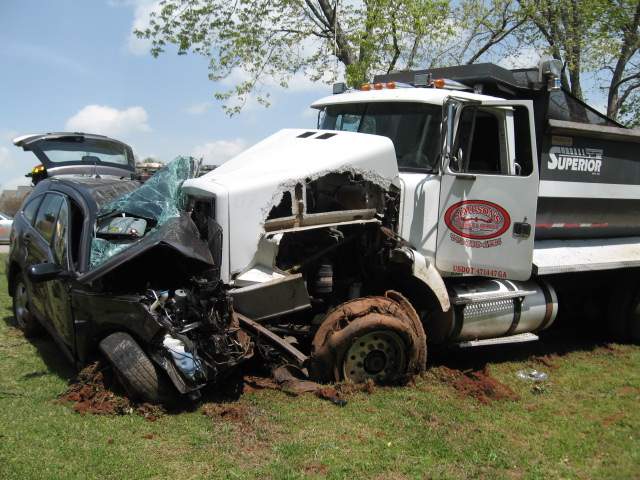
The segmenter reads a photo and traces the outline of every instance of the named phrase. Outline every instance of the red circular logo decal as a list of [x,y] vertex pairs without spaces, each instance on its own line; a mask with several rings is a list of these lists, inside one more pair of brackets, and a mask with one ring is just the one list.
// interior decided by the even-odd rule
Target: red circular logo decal
[[491,239],[499,236],[508,230],[510,223],[510,217],[507,211],[499,205],[491,202],[480,200],[466,200],[457,203],[451,206],[446,210],[444,218],[447,227],[452,231],[462,237],[470,239]]

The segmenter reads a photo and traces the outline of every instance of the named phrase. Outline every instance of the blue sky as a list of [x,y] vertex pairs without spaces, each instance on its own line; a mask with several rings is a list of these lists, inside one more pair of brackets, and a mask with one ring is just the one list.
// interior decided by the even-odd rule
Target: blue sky
[[50,131],[79,130],[110,135],[130,143],[139,157],[153,156],[165,161],[181,154],[203,156],[210,163],[219,163],[281,128],[315,126],[315,117],[308,106],[313,100],[330,93],[330,86],[295,79],[288,90],[273,87],[273,105],[266,109],[252,101],[240,115],[229,118],[213,98],[213,92],[226,87],[207,80],[207,59],[194,55],[178,56],[172,50],[154,60],[149,54],[147,45],[131,35],[134,25],[142,25],[154,4],[153,0],[1,0],[0,5],[0,125],[0,185],[4,187],[29,183],[23,175],[38,163],[32,155],[13,146],[10,140],[17,135]]

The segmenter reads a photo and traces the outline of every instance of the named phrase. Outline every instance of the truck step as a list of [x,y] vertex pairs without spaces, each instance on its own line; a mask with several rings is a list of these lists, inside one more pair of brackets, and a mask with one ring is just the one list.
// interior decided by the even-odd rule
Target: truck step
[[479,340],[474,340],[457,343],[456,345],[461,348],[466,348],[488,346],[507,344],[521,343],[535,341],[539,339],[539,337],[532,333],[524,333],[515,335]]
[[537,293],[535,290],[517,290],[513,291],[492,292],[468,293],[452,297],[450,302],[455,305],[463,305],[486,302],[500,300],[504,300],[516,298],[521,298],[526,296],[533,295]]

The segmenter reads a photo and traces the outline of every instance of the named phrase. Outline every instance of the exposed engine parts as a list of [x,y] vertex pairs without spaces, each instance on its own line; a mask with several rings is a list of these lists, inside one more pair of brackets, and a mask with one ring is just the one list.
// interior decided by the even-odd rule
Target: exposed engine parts
[[232,309],[232,305],[218,282],[199,279],[193,279],[190,288],[162,291],[150,290],[143,301],[148,306],[148,310],[164,328],[165,332],[157,343],[154,356],[163,366],[176,385],[182,385],[182,393],[196,390],[207,382],[212,381],[229,369],[237,365],[251,356],[253,346],[247,334],[241,329]]

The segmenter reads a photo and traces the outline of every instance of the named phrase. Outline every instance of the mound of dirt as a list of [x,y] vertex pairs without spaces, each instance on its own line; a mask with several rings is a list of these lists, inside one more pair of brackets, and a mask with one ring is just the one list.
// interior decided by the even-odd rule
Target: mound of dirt
[[202,406],[202,414],[210,418],[218,418],[234,422],[246,422],[249,416],[249,410],[247,406],[239,403],[207,403]]
[[449,384],[462,396],[467,397],[471,397],[483,404],[487,404],[497,400],[509,400],[516,401],[521,398],[508,386],[500,382],[491,375],[487,365],[483,369],[479,370],[460,371],[445,367],[439,367],[435,373],[441,380]]
[[557,355],[551,354],[545,354],[547,355],[536,356],[532,357],[532,360],[537,363],[541,364],[550,369],[557,369],[558,365],[555,363],[558,359]]
[[67,390],[57,397],[60,403],[71,403],[75,411],[81,414],[112,415],[120,415],[136,413],[153,422],[165,412],[160,406],[147,403],[134,403],[126,397],[121,395],[116,385],[110,368],[98,361],[89,365],[79,372],[77,376],[70,384]]

